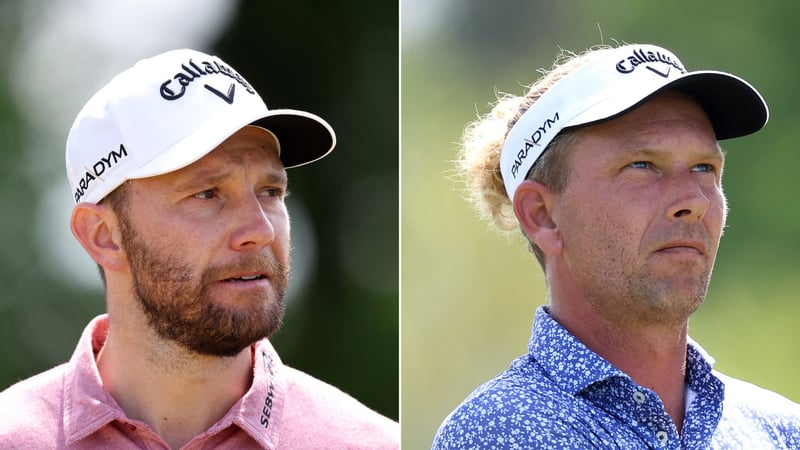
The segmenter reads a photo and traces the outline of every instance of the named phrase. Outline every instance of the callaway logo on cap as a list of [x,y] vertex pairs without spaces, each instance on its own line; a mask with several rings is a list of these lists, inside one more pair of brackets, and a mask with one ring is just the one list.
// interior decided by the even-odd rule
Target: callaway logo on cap
[[622,115],[663,91],[675,89],[690,95],[702,105],[713,126],[718,140],[743,136],[755,132],[764,126],[769,118],[767,106],[760,94],[747,82],[731,74],[715,71],[687,72],[678,58],[666,49],[652,45],[627,45],[618,48],[598,50],[588,55],[585,63],[559,80],[550,88],[521,116],[508,133],[501,152],[500,168],[507,194],[513,203],[515,191],[526,178],[531,169],[551,141],[565,128],[588,125]]
[[287,169],[317,160],[328,154],[335,146],[335,134],[328,123],[311,113],[288,109],[269,110],[262,99],[244,77],[220,59],[194,50],[183,49],[168,52],[141,61],[115,77],[91,98],[79,113],[72,126],[66,143],[66,162],[67,174],[75,202],[98,202],[128,179],[144,178],[172,172],[198,160],[246,125],[254,125],[264,128],[276,137],[281,160]]

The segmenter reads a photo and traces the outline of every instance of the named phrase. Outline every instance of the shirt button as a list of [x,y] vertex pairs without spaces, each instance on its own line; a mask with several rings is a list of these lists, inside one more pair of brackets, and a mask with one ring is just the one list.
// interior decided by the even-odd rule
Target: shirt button
[[667,432],[665,431],[658,431],[656,434],[657,439],[663,444],[665,444],[667,442],[668,438],[669,437]]
[[646,401],[646,397],[644,393],[638,391],[633,394],[633,398],[636,403],[638,404],[642,404]]

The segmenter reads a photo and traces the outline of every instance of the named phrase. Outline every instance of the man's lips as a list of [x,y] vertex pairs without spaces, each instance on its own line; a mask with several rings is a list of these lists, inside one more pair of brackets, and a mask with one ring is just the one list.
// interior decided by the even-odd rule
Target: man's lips
[[672,241],[659,245],[655,252],[677,253],[680,252],[694,252],[701,255],[706,255],[706,246],[704,242],[696,240],[680,240],[678,241]]
[[262,292],[273,287],[273,279],[265,273],[249,273],[237,273],[219,278],[214,285],[226,291],[232,290],[237,292],[244,291],[250,292],[254,291]]
[[281,282],[284,270],[282,265],[275,258],[265,254],[249,254],[236,261],[218,265],[208,268],[203,275],[203,280],[205,284],[218,283],[231,286],[236,285],[247,286],[269,284],[274,281]]
[[243,274],[234,274],[230,276],[222,278],[218,281],[227,282],[249,282],[269,279],[269,275],[266,273],[247,273]]

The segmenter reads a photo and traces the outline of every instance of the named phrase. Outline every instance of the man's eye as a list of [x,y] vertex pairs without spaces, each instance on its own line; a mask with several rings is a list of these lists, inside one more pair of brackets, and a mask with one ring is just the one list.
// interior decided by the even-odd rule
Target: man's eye
[[279,188],[268,188],[261,191],[261,195],[265,197],[274,197],[278,198],[283,197],[284,193],[283,189]]
[[629,164],[629,167],[640,169],[647,169],[652,167],[651,163],[646,161],[636,161]]
[[193,195],[194,198],[201,199],[211,199],[215,197],[217,192],[213,189],[209,189],[197,193]]
[[703,163],[701,164],[696,165],[690,169],[694,172],[710,172],[712,173],[716,171],[714,166],[711,164]]

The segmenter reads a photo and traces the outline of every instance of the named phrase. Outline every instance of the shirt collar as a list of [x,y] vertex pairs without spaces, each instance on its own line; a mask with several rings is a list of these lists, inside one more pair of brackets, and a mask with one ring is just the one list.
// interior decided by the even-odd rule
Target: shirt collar
[[230,417],[231,421],[240,427],[265,448],[277,448],[279,433],[286,398],[287,384],[283,365],[277,353],[269,341],[265,339],[253,345],[253,381],[251,386],[240,402],[235,405],[222,421]]
[[541,306],[536,310],[532,332],[532,336],[528,345],[530,353],[536,361],[554,382],[573,395],[600,381],[615,377],[630,378],[625,373],[621,371],[584,345],[550,316],[547,306]]
[[713,372],[714,358],[707,353],[701,346],[689,337],[687,337],[687,354],[686,377],[686,386],[700,396],[720,398],[724,396],[724,383],[715,376]]
[[[551,317],[547,306],[541,306],[536,310],[530,342],[528,346],[530,354],[554,382],[573,395],[577,394],[593,384],[615,377],[620,377],[630,380],[629,376],[587,347]],[[714,360],[702,347],[690,338],[688,338],[686,380],[688,387],[701,396],[710,396],[722,394],[724,387],[723,383],[712,374]]]
[[109,393],[105,390],[96,365],[96,356],[104,344],[108,333],[108,315],[102,315],[93,319],[84,330],[69,363],[64,383],[64,425],[66,442],[70,444],[91,434],[112,421],[124,418],[124,413]]

